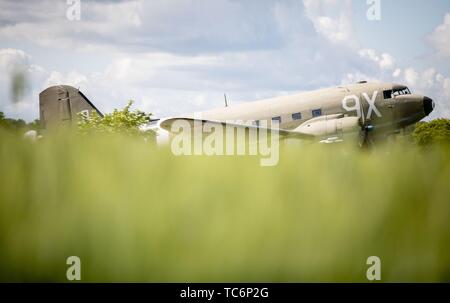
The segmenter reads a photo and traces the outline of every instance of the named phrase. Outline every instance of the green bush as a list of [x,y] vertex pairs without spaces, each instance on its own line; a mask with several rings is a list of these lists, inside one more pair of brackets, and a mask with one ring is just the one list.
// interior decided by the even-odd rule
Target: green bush
[[111,113],[106,114],[102,117],[95,111],[93,111],[88,115],[79,114],[78,129],[80,133],[85,134],[95,133],[104,135],[107,134],[119,134],[135,136],[144,136],[154,138],[156,133],[153,131],[142,131],[141,127],[150,121],[151,114],[147,114],[141,111],[131,111],[130,109],[134,101],[130,101],[121,111],[116,109]]
[[7,118],[6,117],[3,112],[0,112],[0,128],[6,130],[18,133],[22,133],[28,130],[38,130],[39,128],[39,120],[36,120],[30,123],[26,123],[25,121],[21,119],[17,119]]
[[414,140],[417,145],[424,146],[434,144],[450,144],[450,119],[438,119],[428,122],[418,122],[412,136]]

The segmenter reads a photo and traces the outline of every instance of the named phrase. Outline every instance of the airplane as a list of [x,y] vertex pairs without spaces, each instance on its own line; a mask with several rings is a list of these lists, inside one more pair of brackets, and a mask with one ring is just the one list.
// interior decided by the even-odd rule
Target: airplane
[[[271,130],[272,125],[278,131],[281,138],[296,138],[315,141],[322,143],[332,143],[344,141],[348,135],[357,133],[359,137],[359,146],[365,146],[394,134],[423,119],[433,111],[435,104],[431,98],[412,93],[406,85],[392,83],[360,81],[354,84],[344,85],[286,96],[276,97],[179,116],[152,120],[149,124],[149,128],[165,131],[170,134],[175,121],[184,120],[192,124],[196,122],[213,124],[228,125],[239,128],[267,129]],[[76,119],[78,112],[89,115],[89,112],[94,111],[101,115],[100,111],[88,99],[82,92],[72,86],[60,85],[47,88],[40,95],[40,118],[45,128]]]

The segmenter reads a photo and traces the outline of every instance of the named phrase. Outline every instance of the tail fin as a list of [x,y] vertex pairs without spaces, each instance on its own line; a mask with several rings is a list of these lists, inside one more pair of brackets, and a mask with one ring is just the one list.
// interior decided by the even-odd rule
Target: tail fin
[[76,121],[78,113],[82,112],[88,115],[94,110],[101,116],[103,116],[100,111],[96,108],[82,92],[72,86],[62,85],[50,87],[40,93],[39,97],[40,117],[41,126],[45,129],[51,128],[63,124],[70,124],[72,120]]

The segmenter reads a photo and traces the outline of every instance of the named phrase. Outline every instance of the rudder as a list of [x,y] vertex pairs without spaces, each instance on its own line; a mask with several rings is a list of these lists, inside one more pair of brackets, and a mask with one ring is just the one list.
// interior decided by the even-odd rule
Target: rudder
[[39,94],[39,108],[40,120],[42,128],[47,129],[60,125],[69,124],[74,120],[76,121],[78,113],[84,112],[89,115],[92,111],[96,111],[100,116],[104,116],[102,114],[88,98],[80,91],[72,86],[64,85],[59,85],[57,86],[53,86],[46,89]]

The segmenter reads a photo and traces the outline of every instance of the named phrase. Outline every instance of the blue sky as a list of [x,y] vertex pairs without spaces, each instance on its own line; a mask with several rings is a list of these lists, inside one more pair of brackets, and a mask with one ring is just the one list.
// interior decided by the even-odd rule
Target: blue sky
[[[375,80],[405,83],[415,92],[428,95],[439,104],[432,118],[443,116],[450,117],[450,0],[380,0],[381,16],[380,21],[369,21],[365,15],[369,7],[365,0],[283,0],[277,1],[197,0],[107,1],[81,0],[81,17],[79,21],[69,21],[66,16],[68,6],[66,0],[19,1],[0,0],[0,110],[11,116],[31,120],[38,117],[38,93],[50,85],[67,84],[79,87],[103,112],[123,107],[129,99],[135,99],[135,107],[161,117],[223,106],[223,93],[227,93],[230,103],[234,104],[263,98],[365,80]],[[28,82],[26,93],[15,103],[11,102],[11,75],[18,71],[24,73]]]
[[433,51],[429,44],[426,42],[427,36],[431,34],[437,25],[441,24],[446,14],[450,12],[450,1],[444,0],[433,0],[429,1],[419,0],[385,0],[381,2],[382,14],[382,19],[378,22],[374,22],[368,21],[364,14],[357,13],[366,10],[367,6],[366,1],[353,1],[354,7],[354,17],[358,38],[365,47],[387,52],[398,58],[398,61],[404,64],[424,64],[420,59],[425,56],[432,56]]

